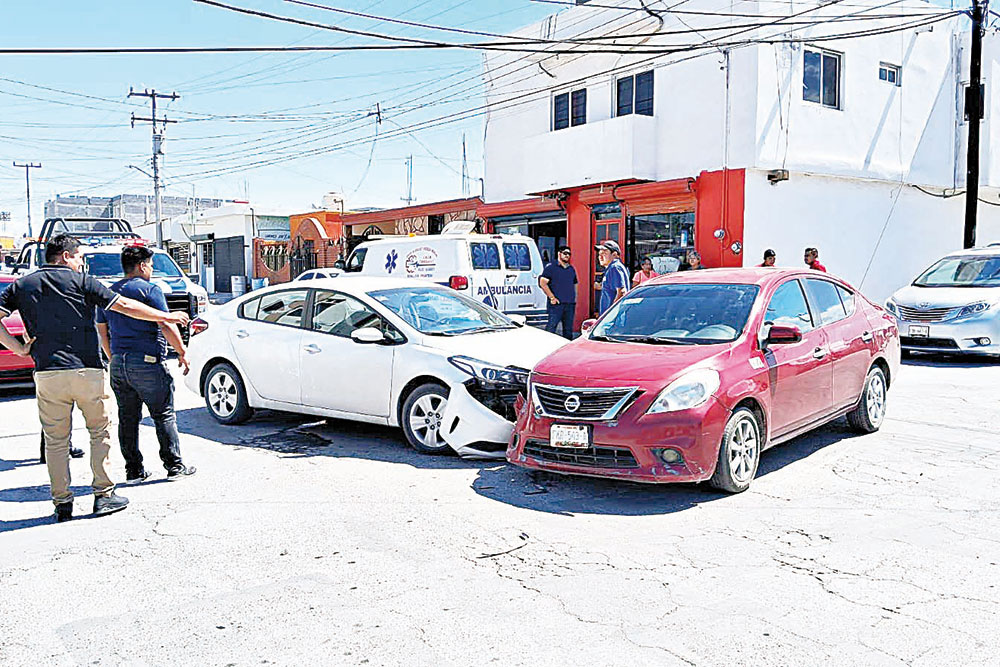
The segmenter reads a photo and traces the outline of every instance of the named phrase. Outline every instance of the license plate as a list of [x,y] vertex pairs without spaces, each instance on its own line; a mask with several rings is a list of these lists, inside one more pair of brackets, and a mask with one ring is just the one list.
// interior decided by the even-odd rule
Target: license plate
[[929,337],[929,326],[915,325],[910,325],[908,329],[908,335],[912,337]]
[[589,445],[589,430],[587,426],[573,425],[552,425],[550,429],[550,443],[552,447],[571,448],[587,448]]

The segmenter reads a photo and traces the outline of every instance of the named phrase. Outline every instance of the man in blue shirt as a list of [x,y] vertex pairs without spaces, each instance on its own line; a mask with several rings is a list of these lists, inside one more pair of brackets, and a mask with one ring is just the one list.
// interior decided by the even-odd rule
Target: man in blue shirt
[[[189,369],[184,344],[179,331],[174,324],[156,324],[138,320],[110,311],[98,310],[97,327],[105,353],[111,358],[111,383],[119,408],[119,442],[126,465],[126,483],[139,484],[151,475],[143,468],[143,460],[138,444],[139,426],[142,416],[142,405],[146,405],[153,421],[160,448],[159,454],[170,481],[195,474],[195,468],[183,465],[179,449],[179,440],[173,403],[174,385],[173,379],[165,364],[168,340],[178,355],[179,364],[186,374]],[[169,311],[162,289],[149,282],[153,272],[153,251],[143,246],[130,246],[122,250],[121,261],[125,277],[110,287],[112,291],[161,311]]]
[[560,246],[557,256],[557,262],[548,264],[543,271],[539,279],[539,285],[548,298],[547,310],[548,318],[546,330],[554,334],[561,322],[562,334],[565,338],[572,340],[576,302],[576,286],[578,279],[574,267],[570,264],[571,256],[571,249],[567,246]]
[[603,314],[619,299],[627,292],[630,283],[628,271],[620,259],[620,245],[615,240],[606,240],[597,246],[599,263],[605,268],[602,281],[595,284],[595,288],[600,290],[599,314]]

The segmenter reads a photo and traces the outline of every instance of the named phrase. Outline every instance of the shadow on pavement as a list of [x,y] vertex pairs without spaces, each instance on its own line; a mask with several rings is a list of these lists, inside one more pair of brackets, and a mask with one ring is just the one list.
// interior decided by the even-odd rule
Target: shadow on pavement
[[939,354],[926,354],[919,353],[903,356],[902,363],[905,366],[936,367],[945,368],[977,368],[1000,367],[1000,357],[943,355]]
[[38,458],[27,459],[7,460],[0,457],[0,472],[4,472],[25,466],[34,465],[41,465],[41,464]]
[[[693,508],[702,503],[723,499],[729,495],[714,490],[706,484],[646,484],[624,481],[565,475],[529,470],[499,464],[483,468],[472,487],[479,495],[521,508],[569,516],[576,514],[598,514],[628,516],[640,516],[675,513]],[[799,461],[829,446],[859,435],[850,429],[845,420],[838,420],[818,430],[767,450],[762,455],[757,477],[777,473],[789,464]]]
[[203,407],[178,411],[178,431],[234,447],[249,447],[273,451],[292,458],[308,457],[355,458],[383,462],[404,464],[420,469],[457,469],[480,468],[486,465],[497,465],[497,461],[480,461],[461,459],[453,455],[436,456],[420,454],[407,445],[400,429],[346,420],[324,419],[319,417],[266,410],[258,410],[250,421],[243,425],[227,426],[217,423]]

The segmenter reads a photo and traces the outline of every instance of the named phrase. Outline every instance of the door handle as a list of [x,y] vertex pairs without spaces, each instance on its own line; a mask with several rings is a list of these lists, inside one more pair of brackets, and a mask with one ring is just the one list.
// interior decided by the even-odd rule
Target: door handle
[[321,348],[314,344],[306,344],[303,349],[307,352],[311,354],[315,354],[321,352]]
[[240,329],[234,332],[237,338],[246,338],[250,335],[249,334],[246,330]]
[[813,357],[818,360],[823,359],[826,355],[826,351],[820,347],[816,347],[813,352]]
[[871,342],[873,339],[873,335],[870,331],[866,331],[861,335],[861,340],[864,342]]

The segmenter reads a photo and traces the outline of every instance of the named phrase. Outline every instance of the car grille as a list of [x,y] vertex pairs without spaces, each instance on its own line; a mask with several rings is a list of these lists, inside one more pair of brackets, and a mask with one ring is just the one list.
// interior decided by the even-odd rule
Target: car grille
[[900,338],[902,347],[915,348],[942,349],[959,349],[959,346],[954,339],[940,338],[929,338],[904,336]]
[[527,456],[544,461],[589,467],[618,469],[627,468],[637,468],[638,464],[632,452],[626,448],[599,446],[576,449],[553,447],[544,442],[536,440],[528,440],[524,446],[523,453]]
[[[621,412],[638,393],[638,387],[606,388],[580,388],[545,385],[533,383],[532,389],[539,405],[546,416],[582,420],[613,420]],[[567,408],[567,401],[571,406],[578,401],[578,407],[574,410]],[[568,400],[574,397],[576,401]]]
[[938,308],[918,308],[907,306],[897,305],[901,319],[917,322],[939,322],[947,320],[957,315],[959,308],[944,307]]
[[168,308],[171,312],[176,311],[182,311],[191,314],[190,299],[188,294],[169,294],[165,296]]

